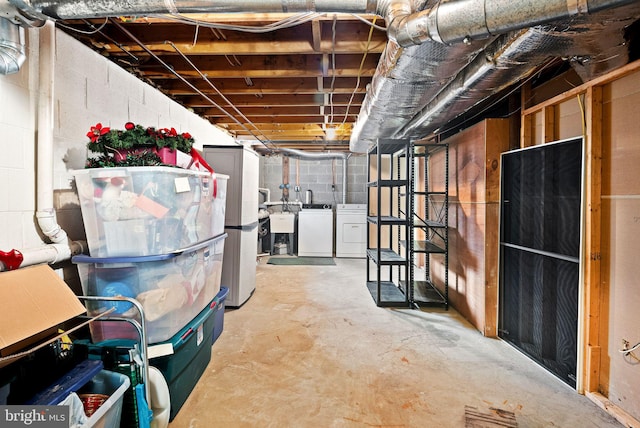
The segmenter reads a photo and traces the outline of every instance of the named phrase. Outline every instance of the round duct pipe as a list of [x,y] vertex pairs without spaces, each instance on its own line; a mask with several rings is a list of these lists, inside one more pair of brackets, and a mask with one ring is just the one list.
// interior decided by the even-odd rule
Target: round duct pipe
[[343,175],[342,198],[342,203],[346,205],[346,194],[347,188],[346,184],[347,170],[347,164],[348,158],[352,155],[349,153],[313,153],[301,151],[301,150],[285,148],[280,148],[276,151],[285,156],[292,157],[297,159],[308,160],[331,160],[338,159],[343,161],[342,165]]
[[18,72],[26,59],[25,44],[25,37],[24,28],[21,27],[4,18],[0,18],[0,75],[6,75]]

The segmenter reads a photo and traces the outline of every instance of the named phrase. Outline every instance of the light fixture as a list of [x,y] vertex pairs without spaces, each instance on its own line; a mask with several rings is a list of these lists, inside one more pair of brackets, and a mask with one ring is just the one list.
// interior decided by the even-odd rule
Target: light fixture
[[333,127],[328,127],[325,132],[325,136],[326,140],[334,140],[336,136],[336,129]]

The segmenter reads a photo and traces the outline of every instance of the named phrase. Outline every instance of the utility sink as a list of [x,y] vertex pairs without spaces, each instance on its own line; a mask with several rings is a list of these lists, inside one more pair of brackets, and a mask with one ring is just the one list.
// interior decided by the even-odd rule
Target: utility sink
[[269,216],[270,220],[270,233],[274,234],[275,233],[294,233],[294,228],[295,214],[291,213],[276,213]]

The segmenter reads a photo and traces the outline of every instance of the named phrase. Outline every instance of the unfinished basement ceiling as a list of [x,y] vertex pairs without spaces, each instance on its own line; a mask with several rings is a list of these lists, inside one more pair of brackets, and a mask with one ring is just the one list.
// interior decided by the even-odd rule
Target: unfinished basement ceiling
[[[261,140],[269,146],[321,150],[348,150],[351,130],[387,40],[383,19],[372,15],[360,18],[347,14],[306,14],[236,14],[188,15],[197,25],[170,17],[93,19],[58,22],[60,28],[151,84],[197,114],[224,129],[240,140]],[[253,31],[232,30],[237,27],[249,28]],[[72,29],[95,32],[87,35]],[[270,27],[284,27],[271,31],[262,31]]]
[[[543,79],[571,66],[583,82],[637,59],[637,21],[640,16],[640,2],[632,2],[626,5],[489,37],[448,44],[428,40],[416,46],[402,47],[387,38],[384,19],[379,16],[306,12],[293,14],[237,13],[183,14],[129,17],[57,20],[58,27],[154,86],[197,114],[226,130],[237,139],[251,142],[258,149],[290,148],[319,151],[363,151],[378,138],[420,138],[471,125],[515,93],[524,80],[537,78],[535,85],[544,83]],[[426,1],[422,8],[432,7],[440,2]]]

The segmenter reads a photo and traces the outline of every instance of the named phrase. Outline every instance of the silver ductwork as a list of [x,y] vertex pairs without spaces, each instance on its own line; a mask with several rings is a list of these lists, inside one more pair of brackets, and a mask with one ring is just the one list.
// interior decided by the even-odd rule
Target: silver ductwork
[[25,38],[25,29],[4,18],[0,18],[0,74],[5,75],[17,73],[26,59]]
[[[485,46],[478,40],[467,39],[465,43],[449,46],[427,39],[421,45],[404,48],[390,43],[387,47],[394,55],[384,54],[379,64],[352,133],[350,149],[355,152],[366,152],[378,138],[423,138],[435,132],[442,132],[441,127],[491,97],[502,89],[526,78],[549,59],[556,57],[568,59],[578,74],[586,81],[629,62],[629,47],[624,35],[625,28],[640,17],[640,2],[634,2],[625,6],[609,9],[593,14],[577,16],[551,25],[534,27],[485,40]],[[602,9],[604,2],[599,2],[597,8]]]
[[[90,0],[10,0],[16,7],[24,12],[34,16],[44,16],[56,19],[92,18],[135,15],[140,16],[154,14],[179,13],[279,13],[314,12],[353,13],[376,13],[376,1],[366,0],[315,0],[311,2],[307,0],[104,0],[100,1]],[[393,3],[393,0],[388,0],[380,3]]]
[[466,67],[430,102],[400,129],[396,131],[394,138],[421,138],[432,133],[451,120],[465,113],[493,95],[525,79],[537,70],[539,66],[556,57],[568,58],[575,71],[586,81],[624,65],[629,62],[628,47],[624,39],[624,29],[640,16],[640,3],[619,9],[605,11],[595,15],[585,15],[571,22],[559,23],[553,26],[538,26],[515,34],[502,36]]
[[348,160],[351,155],[350,153],[339,152],[333,153],[307,152],[295,149],[284,148],[280,148],[275,152],[278,152],[284,156],[286,156],[302,160],[342,160],[342,175],[343,179],[342,194],[342,203],[345,204],[346,202],[347,191],[346,186],[347,179],[346,181],[348,166]]
[[485,38],[568,18],[634,3],[636,0],[500,0],[455,0],[457,1],[440,2],[432,8],[413,14],[402,16],[389,29],[391,38],[395,39],[401,46],[411,46],[431,40],[447,44]]
[[[543,53],[535,53],[546,41],[540,40],[540,32],[559,32],[585,21],[584,17],[612,8],[623,9],[626,4],[633,9],[638,4],[637,0],[457,0],[446,1],[424,0],[105,0],[8,0],[22,15],[35,19],[72,19],[132,15],[140,16],[161,13],[229,13],[233,12],[274,13],[282,12],[375,13],[385,18],[390,39],[376,71],[351,136],[350,150],[362,153],[379,138],[420,137],[444,124],[507,84],[516,82],[530,74],[539,58],[554,55],[584,57],[582,52],[571,52],[578,44],[559,38],[560,47]],[[588,65],[582,75],[588,75],[594,68]],[[586,48],[585,52],[587,59],[595,50]],[[553,21],[555,27],[538,27]],[[603,41],[594,41],[590,47],[600,46]],[[522,31],[534,26],[539,26],[532,30]]]
[[279,153],[285,156],[303,160],[331,160],[333,159],[344,160],[348,158],[350,154],[342,152],[337,152],[333,153],[329,152],[309,152],[295,149],[285,148],[278,148],[274,153]]

